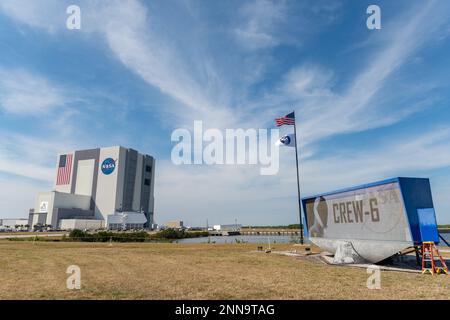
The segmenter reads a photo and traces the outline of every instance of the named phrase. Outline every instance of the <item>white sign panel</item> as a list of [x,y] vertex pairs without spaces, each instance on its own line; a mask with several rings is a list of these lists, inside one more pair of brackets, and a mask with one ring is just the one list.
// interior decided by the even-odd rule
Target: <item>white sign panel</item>
[[378,240],[403,241],[410,241],[411,237],[409,229],[399,184],[396,182],[376,186],[311,198],[305,201],[309,235],[311,237],[330,239]]
[[48,211],[48,201],[42,201],[40,204],[39,209],[39,213],[47,213]]

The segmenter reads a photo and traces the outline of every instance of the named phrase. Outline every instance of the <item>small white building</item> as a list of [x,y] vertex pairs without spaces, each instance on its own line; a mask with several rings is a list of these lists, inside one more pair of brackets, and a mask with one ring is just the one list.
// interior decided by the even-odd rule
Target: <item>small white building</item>
[[56,228],[60,224],[60,220],[64,219],[85,218],[94,218],[93,213],[90,209],[91,207],[91,197],[89,196],[52,191],[50,192],[40,192],[36,198],[35,209],[29,219],[29,226],[40,225],[50,225]]
[[215,225],[213,226],[213,230],[218,231],[240,231],[242,227],[242,225],[240,224],[230,224],[228,225]]
[[64,230],[76,230],[74,229],[83,230],[91,230],[91,231],[100,229],[104,228],[104,221],[102,220],[88,219],[60,219],[59,229]]
[[10,219],[1,219],[0,222],[0,226],[5,230],[13,230],[17,231],[22,230],[27,231],[28,219],[20,219],[12,218]]
[[172,220],[174,221],[169,221],[165,224],[167,228],[172,229],[185,229],[183,221],[179,220]]
[[144,213],[130,212],[117,212],[113,215],[108,215],[106,221],[106,225],[107,229],[112,230],[120,230],[139,229],[143,229],[145,224],[147,223],[147,219]]

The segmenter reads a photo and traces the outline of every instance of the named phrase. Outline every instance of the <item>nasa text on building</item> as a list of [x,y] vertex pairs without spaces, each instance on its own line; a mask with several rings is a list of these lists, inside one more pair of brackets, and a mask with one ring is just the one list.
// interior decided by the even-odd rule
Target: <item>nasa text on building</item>
[[122,229],[139,228],[151,226],[153,222],[155,161],[153,157],[139,153],[135,150],[118,146],[76,151],[59,154],[57,162],[57,171],[54,191],[39,193],[37,197],[34,210],[30,211],[29,223],[30,227],[47,225],[54,229],[97,229],[105,227],[109,229]]

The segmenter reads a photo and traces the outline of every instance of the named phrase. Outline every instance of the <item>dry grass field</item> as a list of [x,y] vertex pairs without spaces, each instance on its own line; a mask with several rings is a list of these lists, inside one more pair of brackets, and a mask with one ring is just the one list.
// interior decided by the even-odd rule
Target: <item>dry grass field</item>
[[[83,243],[8,241],[0,241],[0,299],[450,299],[450,276],[435,276],[385,271],[381,273],[381,290],[369,290],[366,286],[368,275],[365,269],[331,266],[307,259],[255,252],[257,244],[133,244]],[[66,285],[66,270],[69,265],[78,265],[81,269],[82,290],[67,290]],[[275,245],[277,250],[293,250],[293,245]]]

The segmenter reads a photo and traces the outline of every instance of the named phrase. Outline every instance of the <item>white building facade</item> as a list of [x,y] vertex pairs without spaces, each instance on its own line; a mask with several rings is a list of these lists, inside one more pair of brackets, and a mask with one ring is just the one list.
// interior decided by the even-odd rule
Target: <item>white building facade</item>
[[240,224],[229,224],[227,225],[215,225],[213,226],[213,230],[218,231],[240,231],[242,227],[242,225]]
[[10,219],[0,219],[0,230],[16,230],[14,231],[24,230],[26,231],[28,224],[28,219],[19,219],[14,218]]
[[[135,150],[118,146],[76,151],[59,154],[57,160],[56,176],[54,191],[41,193],[37,197],[34,210],[30,211],[29,226],[46,225],[54,229],[60,229],[69,225],[86,225],[75,221],[67,221],[61,226],[61,220],[96,220],[105,222],[103,226],[107,227],[108,216],[112,215],[117,216],[124,212],[140,214],[145,218],[144,228],[153,225],[154,203],[154,191],[155,161],[153,157],[139,153]],[[91,223],[87,225],[97,226],[103,224]]]

